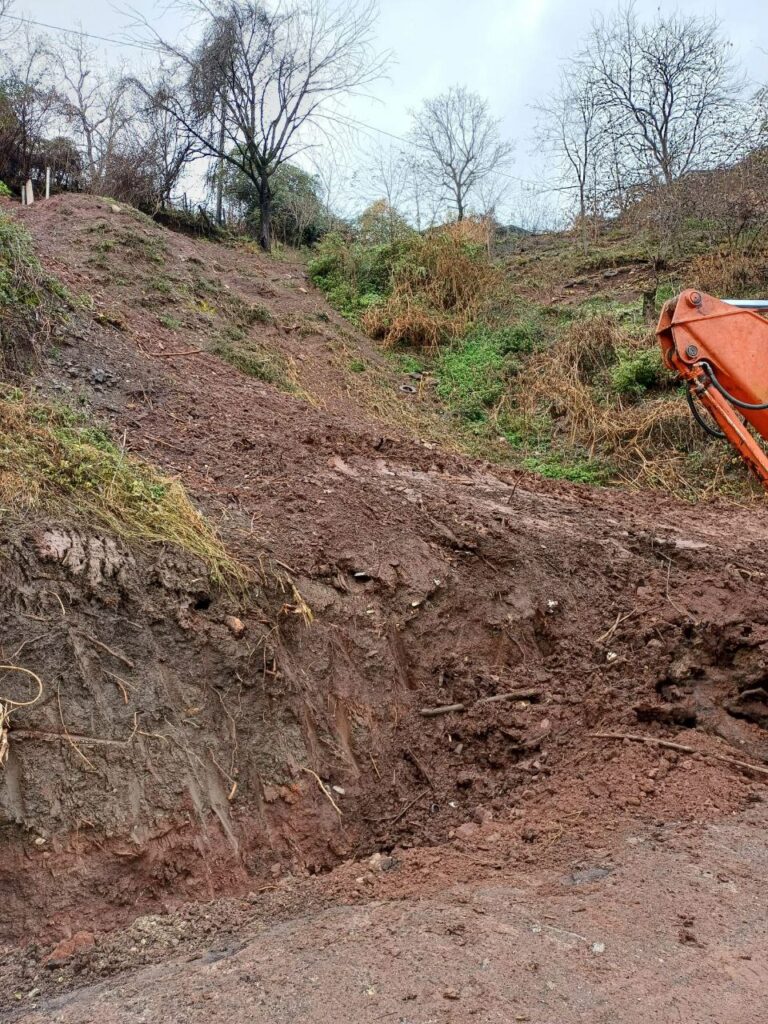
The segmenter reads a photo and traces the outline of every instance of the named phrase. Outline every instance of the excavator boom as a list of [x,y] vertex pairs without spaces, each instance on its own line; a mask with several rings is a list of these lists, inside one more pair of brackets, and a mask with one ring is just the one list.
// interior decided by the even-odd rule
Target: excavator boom
[[[687,290],[664,305],[657,329],[657,334],[666,366],[677,373],[686,384],[692,412],[702,427],[710,433],[727,439],[768,490],[768,457],[748,426],[768,441],[768,321],[760,314],[760,310],[768,311],[768,301],[719,300],[696,290]],[[719,429],[712,428],[698,413],[697,401],[707,410]]]

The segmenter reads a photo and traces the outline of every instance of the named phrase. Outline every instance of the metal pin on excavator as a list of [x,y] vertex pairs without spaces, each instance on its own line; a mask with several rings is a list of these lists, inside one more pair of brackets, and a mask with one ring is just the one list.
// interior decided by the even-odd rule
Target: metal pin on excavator
[[[768,442],[768,321],[760,312],[768,313],[768,300],[718,300],[697,290],[687,290],[665,304],[656,331],[666,366],[677,373],[687,386],[687,398],[694,417],[706,432],[728,440],[768,490],[768,456],[750,431],[749,426]],[[697,403],[705,408],[718,426],[713,425],[702,416]]]

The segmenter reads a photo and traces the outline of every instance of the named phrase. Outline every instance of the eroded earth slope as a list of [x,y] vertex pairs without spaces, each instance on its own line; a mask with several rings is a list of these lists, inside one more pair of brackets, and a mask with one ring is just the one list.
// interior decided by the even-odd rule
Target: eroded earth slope
[[[172,550],[128,547],[91,525],[32,517],[5,530],[0,595],[4,658],[37,672],[46,684],[43,700],[14,716],[0,797],[4,1012],[10,1021],[90,1021],[760,1021],[759,999],[765,999],[764,814],[767,715],[766,512],[723,505],[685,506],[653,496],[556,484],[450,454],[429,395],[414,394],[369,343],[329,311],[298,265],[171,234],[106,200],[61,196],[22,213],[45,265],[94,308],[48,352],[38,383],[45,395],[86,408],[126,449],[177,475],[259,583],[249,601],[211,586],[202,566]],[[262,381],[243,372],[242,351],[258,359]],[[373,368],[361,379],[354,358]]]

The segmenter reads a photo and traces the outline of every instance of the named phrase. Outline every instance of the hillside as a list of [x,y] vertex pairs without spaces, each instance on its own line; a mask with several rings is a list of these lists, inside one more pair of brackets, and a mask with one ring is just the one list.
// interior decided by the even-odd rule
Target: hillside
[[[681,1005],[714,1022],[719,1004],[745,1023],[767,985],[760,965],[765,772],[766,512],[716,501],[691,506],[658,492],[586,487],[525,472],[457,436],[441,398],[329,306],[301,263],[170,233],[126,206],[69,194],[29,208],[1,207],[28,230],[42,265],[66,298],[67,310],[40,344],[38,365],[13,381],[33,410],[14,421],[20,431],[50,423],[56,439],[99,427],[112,468],[97,479],[76,444],[63,460],[78,486],[68,502],[25,492],[4,477],[3,579],[0,594],[5,662],[40,678],[41,696],[9,669],[1,686],[17,703],[7,724],[8,756],[0,781],[3,1020],[42,1021],[605,1020],[669,1020]],[[161,476],[132,483],[167,493],[172,479],[206,517],[191,530],[151,534],[117,508],[115,482],[133,456]],[[640,273],[605,278],[600,267],[593,280],[617,302],[642,296]],[[610,737],[627,734],[678,745],[670,748]],[[4,397],[6,419],[20,397]]]

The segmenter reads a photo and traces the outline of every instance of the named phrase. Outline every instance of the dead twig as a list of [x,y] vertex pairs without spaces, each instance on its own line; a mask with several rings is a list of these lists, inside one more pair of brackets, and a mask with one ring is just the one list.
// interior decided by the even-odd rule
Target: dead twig
[[135,686],[114,673],[102,668],[103,674],[115,682],[122,692],[125,706],[129,703],[127,690],[130,689],[134,690]]
[[455,713],[471,710],[479,705],[510,700],[528,700],[533,701],[541,699],[541,690],[522,689],[480,698],[471,704],[459,703],[429,708],[422,708],[419,713],[424,717],[436,717],[444,714]]
[[391,819],[390,824],[393,825],[397,823],[406,813],[409,810],[425,796],[429,794],[430,790],[426,789],[419,794],[403,807],[402,809],[395,817]]
[[329,791],[318,775],[310,768],[303,766],[299,766],[301,770],[306,772],[312,776],[316,781],[320,789],[331,804],[339,816],[339,817],[343,817],[342,812],[334,800]]
[[92,643],[106,652],[124,664],[129,668],[134,669],[136,665],[129,658],[100,641],[89,634],[85,634],[86,638]]
[[158,438],[148,434],[144,434],[143,439],[149,440],[183,454],[187,454],[186,450],[161,438]]
[[64,735],[66,739],[86,765],[94,771],[98,771],[95,766],[79,748],[69,731],[64,720],[60,694],[60,686],[57,682],[56,692],[57,702],[60,720]]
[[659,747],[689,754],[700,754],[704,756],[710,756],[721,761],[768,777],[768,768],[754,765],[723,754],[701,750],[694,747],[660,739],[635,734],[613,733],[594,733],[590,735],[594,738],[622,741],[626,740]]
[[672,607],[687,619],[691,619],[697,625],[691,614],[680,607],[672,598],[670,594],[670,580],[672,564],[672,559],[667,556],[662,555],[668,563],[666,580],[665,595],[667,600]]
[[410,748],[406,748],[405,753],[406,757],[411,761],[425,782],[434,790],[434,784],[430,775],[417,756]]
[[64,733],[23,729],[13,729],[14,738],[36,740],[50,742],[75,742],[84,744],[111,747],[124,747],[130,744],[133,738],[138,733],[138,713],[134,713],[134,726],[128,737],[123,740],[101,737],[95,737],[82,734]]
[[453,704],[430,708],[422,708],[419,713],[424,717],[434,717],[445,714],[457,712],[462,712],[467,710],[467,706],[462,703]]
[[145,355],[151,358],[169,358],[182,357],[207,354],[204,349],[193,348],[186,350],[167,352],[154,353],[142,348],[142,351]]
[[609,641],[620,625],[636,614],[635,610],[630,611],[630,612],[623,614],[619,612],[615,621],[611,627],[603,634],[592,642],[596,645]]
[[47,594],[51,594],[57,601],[60,607],[63,618],[66,618],[66,611],[62,600],[60,596],[56,591],[50,590],[44,590],[43,593]]
[[522,690],[510,691],[478,699],[472,707],[482,704],[500,702],[508,700],[521,700],[536,701],[541,699],[541,691],[532,689],[520,689]]

